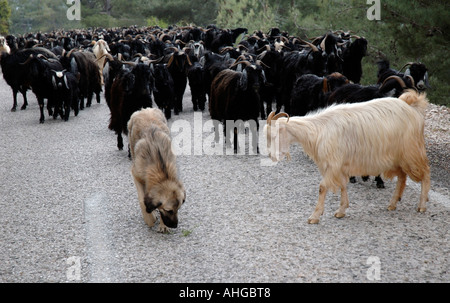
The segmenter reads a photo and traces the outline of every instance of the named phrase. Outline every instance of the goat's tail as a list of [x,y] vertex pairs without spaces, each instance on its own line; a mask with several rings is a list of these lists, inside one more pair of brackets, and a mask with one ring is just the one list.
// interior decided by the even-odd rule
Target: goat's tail
[[399,99],[401,99],[414,108],[424,116],[425,114],[425,110],[427,107],[429,102],[426,96],[426,93],[420,93],[412,89],[408,89],[401,95],[400,95]]

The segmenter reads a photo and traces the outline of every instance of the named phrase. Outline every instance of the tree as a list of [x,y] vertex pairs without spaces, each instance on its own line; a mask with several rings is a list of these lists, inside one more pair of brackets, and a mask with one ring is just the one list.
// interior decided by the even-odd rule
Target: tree
[[9,33],[9,25],[11,13],[11,9],[9,5],[7,0],[0,0],[0,34],[5,35]]

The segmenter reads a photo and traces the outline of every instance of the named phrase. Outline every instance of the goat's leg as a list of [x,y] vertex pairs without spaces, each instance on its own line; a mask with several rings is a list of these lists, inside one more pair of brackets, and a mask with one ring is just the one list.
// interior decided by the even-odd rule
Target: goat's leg
[[44,112],[44,99],[40,97],[38,98],[38,102],[40,110],[40,122],[41,124],[44,123],[45,119]]
[[117,136],[117,142],[118,142],[117,146],[119,150],[123,150],[123,145],[124,147],[123,140],[121,133],[119,132]]
[[384,181],[382,179],[380,175],[376,176],[375,179],[377,188],[385,188],[384,183]]
[[238,129],[239,128],[235,127],[233,129],[233,137],[234,143],[233,141],[234,154],[237,154],[238,152]]
[[324,210],[324,205],[325,199],[327,192],[327,188],[321,183],[319,189],[319,195],[318,202],[315,209],[313,213],[308,219],[308,223],[311,224],[315,224],[319,223],[320,216],[323,214]]
[[387,209],[391,211],[396,209],[397,203],[400,200],[406,185],[406,180],[407,174],[403,171],[399,171],[397,175],[397,182],[395,190],[392,198],[391,199],[390,204]]
[[87,98],[86,107],[90,107],[92,103],[93,93],[94,92],[89,92],[87,96]]
[[349,206],[348,194],[347,193],[346,185],[345,184],[342,188],[341,186],[341,197],[340,206],[338,210],[336,211],[335,216],[337,218],[341,218],[345,217],[345,212],[346,210]]
[[17,95],[18,91],[17,89],[13,89],[13,107],[11,108],[11,112],[15,112],[17,107]]
[[23,104],[21,108],[21,110],[25,110],[27,108],[28,104],[26,93],[27,93],[27,89],[25,88],[23,89],[21,89],[21,93],[23,97]]
[[430,189],[430,173],[429,168],[427,168],[423,178],[421,182],[421,192],[420,201],[417,210],[419,212],[425,212],[426,210],[426,203],[429,199],[428,198],[428,193]]

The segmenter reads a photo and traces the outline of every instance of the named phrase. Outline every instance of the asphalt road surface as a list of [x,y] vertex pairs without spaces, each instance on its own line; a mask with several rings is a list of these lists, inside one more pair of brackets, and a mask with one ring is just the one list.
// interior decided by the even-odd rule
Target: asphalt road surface
[[[395,186],[395,180],[385,180],[386,189],[377,189],[372,177],[369,182],[358,181],[348,185],[350,205],[345,218],[337,219],[333,215],[339,204],[339,195],[331,193],[327,195],[325,211],[318,225],[307,225],[307,219],[313,211],[317,200],[320,175],[314,163],[303,154],[300,147],[291,147],[292,160],[272,165],[261,146],[261,155],[229,155],[211,147],[213,132],[208,112],[194,113],[188,89],[185,95],[183,112],[169,121],[178,156],[177,161],[181,177],[187,190],[186,202],[179,211],[179,225],[168,234],[157,233],[157,225],[150,229],[143,221],[130,171],[131,163],[127,156],[127,150],[118,151],[115,133],[108,129],[109,111],[103,97],[100,104],[95,103],[75,117],[72,112],[68,122],[46,116],[46,122],[40,125],[38,104],[33,94],[29,92],[29,108],[12,113],[12,92],[0,75],[0,282],[285,282],[450,282],[449,196],[432,190],[426,213],[419,213],[415,210],[419,200],[420,185],[409,180],[403,197],[396,211],[386,211]],[[19,108],[23,98],[19,95]]]

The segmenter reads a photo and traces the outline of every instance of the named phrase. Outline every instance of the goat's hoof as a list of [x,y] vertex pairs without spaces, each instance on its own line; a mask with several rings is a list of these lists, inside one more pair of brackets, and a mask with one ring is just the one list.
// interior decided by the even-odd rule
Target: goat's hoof
[[380,189],[386,188],[385,187],[383,183],[378,184],[377,182],[376,187]]
[[356,183],[356,178],[352,176],[351,178],[350,176],[349,182],[352,183]]
[[417,210],[418,212],[422,213],[426,212],[426,207],[418,207]]
[[388,211],[392,211],[396,210],[396,206],[390,205],[389,205],[387,209]]
[[308,224],[318,224],[319,223],[319,219],[309,218],[308,220]]
[[337,218],[341,218],[345,217],[345,213],[337,212],[336,212],[334,216]]

